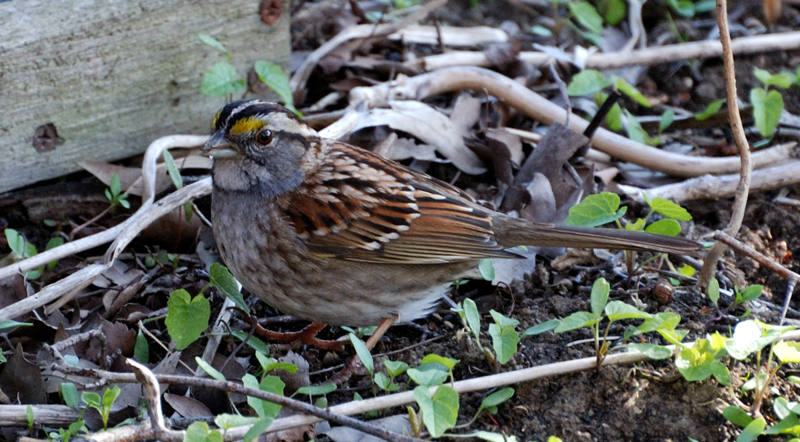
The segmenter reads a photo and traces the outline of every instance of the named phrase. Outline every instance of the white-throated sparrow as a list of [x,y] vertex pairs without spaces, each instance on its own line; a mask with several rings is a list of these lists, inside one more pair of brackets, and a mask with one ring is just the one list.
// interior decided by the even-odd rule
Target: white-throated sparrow
[[221,109],[213,120],[213,134],[202,152],[214,158],[212,216],[214,233],[222,256],[230,271],[248,290],[278,310],[311,321],[339,325],[366,326],[394,320],[410,321],[428,314],[453,280],[473,275],[481,258],[518,258],[504,249],[519,245],[650,250],[677,253],[697,253],[700,244],[686,239],[611,229],[595,229],[539,224],[505,215],[480,206],[472,197],[452,186],[347,143],[323,139],[294,114],[278,104],[255,100],[232,102]]

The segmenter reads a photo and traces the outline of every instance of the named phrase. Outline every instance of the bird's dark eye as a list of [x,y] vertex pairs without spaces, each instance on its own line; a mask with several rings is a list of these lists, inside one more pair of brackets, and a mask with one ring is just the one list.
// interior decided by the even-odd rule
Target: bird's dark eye
[[265,129],[257,134],[256,137],[256,142],[260,145],[265,146],[271,142],[273,137],[273,133],[270,129]]

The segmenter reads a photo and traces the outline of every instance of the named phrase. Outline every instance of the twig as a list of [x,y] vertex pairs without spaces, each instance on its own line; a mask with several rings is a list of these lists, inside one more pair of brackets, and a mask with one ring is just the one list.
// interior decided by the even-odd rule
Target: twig
[[182,441],[185,436],[185,432],[181,431],[176,431],[166,428],[162,412],[160,396],[160,388],[157,380],[154,374],[145,366],[131,359],[127,359],[126,363],[134,373],[136,378],[142,386],[148,405],[148,415],[150,419],[150,423],[157,439],[176,442]]
[[[709,175],[698,177],[672,184],[646,189],[627,185],[617,184],[615,190],[640,203],[646,203],[641,192],[646,192],[649,198],[660,197],[679,203],[697,200],[716,200],[732,197],[736,194],[740,177],[737,173],[732,175],[713,176]],[[770,190],[800,183],[800,161],[793,161],[785,164],[754,171],[751,176],[750,192]]]
[[728,246],[758,262],[761,265],[789,280],[789,283],[781,312],[781,324],[785,319],[791,297],[797,282],[800,282],[800,275],[783,266],[754,249],[723,232],[718,231],[714,235],[714,239]]
[[174,209],[193,199],[210,193],[211,187],[211,178],[206,178],[183,188],[165,197],[146,209],[138,211],[121,225],[125,226],[120,231],[119,236],[107,253],[105,263],[88,266],[57,282],[47,286],[38,293],[15,303],[0,310],[0,320],[13,318],[54,301],[67,292],[81,285],[88,285],[97,276],[110,267],[114,259],[137,234],[155,220],[169,213]]
[[[727,5],[727,0],[716,0],[717,10],[717,18],[723,51],[724,71],[731,130],[740,156],[740,179],[737,190],[729,224],[724,230],[729,236],[736,236],[741,226],[743,220],[750,187],[753,166],[751,162],[750,147],[745,135],[739,111],[733,56],[728,26]],[[705,289],[714,276],[718,260],[726,249],[725,245],[718,242],[713,245],[704,259],[704,265],[698,278],[700,287]]]
[[[444,69],[407,79],[384,83],[376,86],[354,88],[350,93],[350,107],[366,106],[372,108],[385,106],[391,100],[409,99],[420,100],[433,95],[465,89],[484,90],[501,99],[531,118],[549,124],[555,121],[566,121],[566,111],[533,91],[505,76],[482,68],[465,67]],[[723,158],[693,157],[651,148],[604,129],[599,128],[591,141],[595,148],[616,158],[668,174],[684,177],[693,177],[708,174],[722,174],[738,172],[741,162],[736,158]],[[753,154],[753,163],[756,169],[784,161],[792,156],[793,144],[776,146]],[[583,132],[588,125],[587,121],[573,114],[570,118],[570,128],[576,132]]]
[[[231,381],[218,381],[211,379],[185,376],[153,374],[157,383],[180,385],[220,390],[249,396],[275,403],[290,409],[316,417],[318,421],[325,420],[350,427],[371,435],[391,441],[406,442],[421,442],[421,440],[385,430],[350,417],[338,414],[327,409],[320,408],[308,403],[265,391],[249,388]],[[94,369],[85,369],[57,363],[52,369],[66,373],[89,377],[101,378],[109,382],[120,383],[127,383],[136,382],[134,375],[125,373],[117,373]],[[243,436],[248,428],[234,428],[225,433],[225,440],[234,440]],[[273,424],[268,431],[277,431]],[[236,431],[241,429],[242,433],[237,436]]]
[[[591,53],[584,61],[585,68],[602,69],[612,69],[634,65],[649,65],[686,60],[720,57],[723,53],[720,40],[710,40],[655,47],[625,52]],[[735,55],[756,54],[772,51],[786,51],[800,48],[800,32],[788,32],[739,38],[732,41],[731,48]],[[461,51],[451,51],[446,54],[429,56],[407,62],[408,66],[429,71],[458,66],[490,67],[492,63],[483,52]],[[521,60],[537,66],[553,61],[552,55],[541,52],[521,52],[519,56]]]
[[[98,233],[72,242],[68,242],[58,247],[43,252],[12,265],[0,268],[0,280],[10,277],[16,274],[35,269],[48,263],[113,241],[121,232],[129,226],[128,221]],[[205,136],[182,135],[174,135],[156,139],[148,148],[144,158],[142,175],[144,180],[142,204],[138,212],[145,211],[154,202],[157,169],[156,160],[164,150],[171,148],[183,148],[194,147],[202,144],[209,138]]]

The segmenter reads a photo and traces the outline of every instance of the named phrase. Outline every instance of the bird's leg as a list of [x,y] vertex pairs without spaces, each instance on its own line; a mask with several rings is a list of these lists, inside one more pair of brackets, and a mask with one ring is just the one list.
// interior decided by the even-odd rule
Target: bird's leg
[[[346,364],[344,368],[338,373],[331,377],[329,381],[341,387],[350,378],[361,363],[357,355],[354,355]],[[397,319],[396,315],[382,320],[365,344],[366,348],[371,351],[388,329]]]
[[[315,336],[327,325],[323,323],[313,322],[301,330],[296,332],[277,332],[268,330],[256,324],[255,334],[267,340],[272,341],[288,343],[292,348],[296,348],[302,345],[309,345],[324,350],[341,351],[345,348],[343,342],[340,341],[319,339]],[[249,317],[248,322],[253,321]]]

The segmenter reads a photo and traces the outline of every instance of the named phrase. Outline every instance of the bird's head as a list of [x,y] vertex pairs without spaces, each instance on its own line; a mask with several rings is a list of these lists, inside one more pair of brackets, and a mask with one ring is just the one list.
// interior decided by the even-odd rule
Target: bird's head
[[239,100],[226,105],[217,113],[212,122],[212,135],[202,149],[202,154],[214,158],[213,176],[215,189],[234,192],[257,192],[262,195],[275,196],[291,191],[301,183],[306,172],[304,166],[310,150],[319,144],[319,135],[291,111],[278,104],[259,100]]

